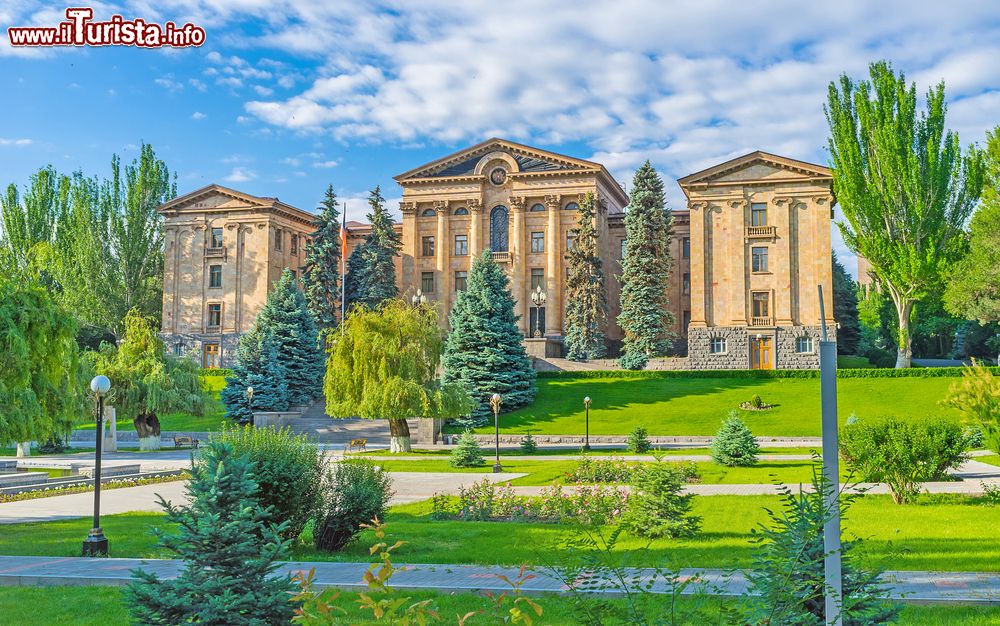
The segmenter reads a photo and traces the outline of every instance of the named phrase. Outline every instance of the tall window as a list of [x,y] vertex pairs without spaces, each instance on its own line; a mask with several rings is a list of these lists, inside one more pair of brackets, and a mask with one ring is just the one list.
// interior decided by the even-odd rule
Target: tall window
[[530,276],[530,287],[532,291],[535,291],[538,286],[545,290],[544,270],[541,268],[532,268]]
[[467,288],[467,271],[456,271],[454,277],[455,292],[465,291]]
[[423,236],[422,239],[422,256],[435,256],[435,240],[434,236]]
[[298,253],[299,236],[295,234],[292,234],[290,240],[290,251],[293,255]]
[[620,242],[620,260],[624,260],[626,255],[627,241],[626,239],[622,239]]
[[768,272],[768,247],[752,247],[752,272]]
[[576,246],[576,242],[577,232],[572,230],[567,232],[566,239],[566,247],[567,251],[573,250]]
[[715,354],[719,354],[727,352],[727,343],[725,337],[714,337],[710,339],[710,353]]
[[209,282],[209,288],[221,288],[222,284],[222,265],[210,265]]
[[691,288],[690,273],[682,273],[682,293],[686,295],[690,294]]
[[212,303],[208,305],[208,327],[213,328],[219,328],[221,325],[221,303]]
[[276,229],[275,234],[275,241],[274,246],[275,250],[279,251],[283,250],[283,238],[284,232],[280,229]]
[[691,321],[691,310],[684,310],[682,313],[682,323],[681,332],[686,334]]
[[769,296],[769,292],[752,292],[752,316],[758,318],[766,318],[770,317]]
[[212,228],[211,233],[211,243],[210,247],[215,248],[221,248],[223,245],[223,228]]
[[686,259],[690,259],[690,238],[686,237],[682,239],[682,258]]
[[454,255],[459,256],[464,256],[468,255],[468,235],[463,234],[461,235],[455,235]]
[[203,367],[209,369],[220,368],[220,345],[217,343],[205,343],[203,346]]
[[751,203],[751,226],[758,227],[767,226],[767,207],[766,203]]
[[545,245],[544,232],[531,232],[531,253],[541,253],[545,252]]
[[434,293],[435,282],[434,279],[434,272],[430,271],[431,272],[421,272],[421,289],[424,294]]
[[801,336],[796,338],[796,353],[813,353],[813,341],[812,337],[808,336]]

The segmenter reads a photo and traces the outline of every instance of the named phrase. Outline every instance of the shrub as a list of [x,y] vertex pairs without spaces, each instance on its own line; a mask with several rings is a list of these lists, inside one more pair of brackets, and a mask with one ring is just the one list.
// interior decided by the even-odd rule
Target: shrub
[[391,480],[387,472],[370,461],[363,459],[352,459],[338,463],[328,475],[326,483],[326,503],[313,535],[316,548],[325,551],[336,551],[347,545],[357,534],[363,526],[378,518],[384,518],[387,506],[393,494]]
[[894,368],[897,356],[888,351],[877,347],[873,347],[866,351],[864,355],[872,364],[875,368]]
[[538,447],[537,444],[530,433],[529,433],[523,437],[520,443],[520,448],[522,453],[527,454],[532,454],[536,452]]
[[757,393],[751,396],[750,404],[753,408],[758,409],[762,408],[764,404],[761,398]]
[[730,466],[751,466],[756,464],[760,447],[755,437],[747,426],[734,410],[730,412],[728,417],[724,420],[721,427],[712,440],[711,449],[711,454],[713,461],[721,465]]
[[896,503],[904,503],[913,499],[920,491],[920,482],[945,479],[947,470],[956,468],[966,460],[968,437],[960,424],[943,418],[903,419],[889,417],[875,420],[859,420],[841,429],[841,453],[850,469],[867,482],[883,482],[887,484]]
[[213,440],[230,445],[236,455],[247,455],[254,463],[254,478],[260,488],[257,496],[263,507],[273,507],[273,515],[276,522],[287,522],[282,536],[291,539],[297,539],[307,522],[317,514],[321,501],[322,484],[325,471],[325,461],[305,435],[293,435],[289,429],[257,428],[248,425],[225,428]]
[[638,426],[631,431],[628,437],[627,444],[628,451],[639,454],[648,452],[652,447],[649,441],[647,431],[644,427]]
[[971,367],[963,367],[964,374],[962,380],[952,384],[947,397],[942,404],[956,408],[969,420],[975,422],[981,430],[981,436],[994,452],[1000,453],[1000,377],[994,376],[990,369],[975,362]]
[[439,520],[452,519],[463,521],[511,521],[516,520],[599,525],[611,523],[621,518],[626,511],[629,497],[625,489],[600,485],[565,490],[561,485],[553,484],[543,489],[538,497],[517,496],[509,484],[497,485],[485,478],[468,488],[460,488],[458,499],[436,494],[432,501],[432,517]]
[[58,435],[54,434],[45,441],[38,445],[37,451],[42,454],[56,454],[61,453],[69,449],[71,446]]
[[697,533],[701,524],[701,518],[690,514],[693,495],[682,493],[685,480],[685,470],[664,462],[658,462],[634,474],[631,484],[632,490],[628,502],[628,510],[623,520],[625,528],[638,535],[649,538],[666,537],[670,538],[689,537]]
[[566,473],[566,481],[572,483],[625,483],[630,481],[634,473],[640,469],[640,464],[632,462],[627,462],[621,459],[601,459],[581,458],[573,469]]
[[450,455],[449,464],[454,467],[472,467],[484,465],[484,460],[482,451],[471,431],[465,430],[460,437],[456,448],[453,449]]
[[989,506],[1000,506],[1000,486],[983,482],[981,485],[983,489],[983,495],[979,498],[980,502]]
[[634,371],[639,370],[643,370],[646,366],[648,362],[648,358],[645,354],[638,352],[630,352],[625,354],[618,359],[618,365],[624,370],[629,370]]

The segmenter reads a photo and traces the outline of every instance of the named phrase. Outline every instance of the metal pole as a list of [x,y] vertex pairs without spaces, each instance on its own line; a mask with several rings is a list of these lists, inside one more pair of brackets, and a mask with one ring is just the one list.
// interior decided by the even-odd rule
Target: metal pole
[[585,407],[585,443],[584,447],[585,451],[590,451],[589,438],[589,401]]
[[495,423],[495,447],[496,457],[495,464],[493,468],[493,473],[500,473],[502,470],[500,463],[499,450],[499,432],[498,411],[498,407],[494,407]]
[[94,499],[93,528],[100,529],[100,502],[101,470],[102,454],[104,434],[103,409],[103,396],[98,396],[98,404],[97,431],[99,435],[96,445],[95,452],[95,467],[94,478],[95,482]]
[[826,518],[824,522],[824,541],[825,617],[827,626],[842,626],[842,582],[841,521],[839,499],[840,484],[839,477],[836,370],[837,366],[837,342],[828,340],[823,299],[822,286],[818,284],[822,337],[819,348],[820,366],[822,435],[822,465],[826,488],[825,499]]
[[347,237],[346,228],[346,202],[345,200],[342,227],[344,233],[342,243],[343,248],[341,251],[341,316],[340,320],[341,324],[341,335],[344,336],[344,327],[346,302],[345,293],[346,285],[345,281],[346,273],[346,261],[347,257],[346,252]]

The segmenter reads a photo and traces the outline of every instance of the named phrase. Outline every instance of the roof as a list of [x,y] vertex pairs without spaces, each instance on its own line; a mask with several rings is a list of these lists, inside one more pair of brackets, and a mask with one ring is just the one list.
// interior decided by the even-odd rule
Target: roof
[[[262,197],[256,196],[217,184],[211,184],[204,187],[172,199],[160,205],[157,209],[161,214],[172,211],[181,211],[189,204],[202,197],[217,194],[227,196],[247,203],[248,207],[253,209],[283,211],[299,219],[310,222],[314,222],[316,218],[314,214],[285,203],[274,197]],[[200,212],[204,209],[196,209]]]
[[713,180],[758,163],[762,163],[803,175],[810,178],[823,179],[832,179],[832,173],[830,169],[824,166],[794,159],[758,150],[679,178],[678,183],[686,194],[689,187],[701,184],[707,184]]

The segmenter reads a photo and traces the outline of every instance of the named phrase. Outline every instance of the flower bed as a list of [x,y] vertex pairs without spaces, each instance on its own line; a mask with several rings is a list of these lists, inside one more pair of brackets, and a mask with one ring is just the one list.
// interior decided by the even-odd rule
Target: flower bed
[[[565,474],[566,483],[583,484],[612,483],[627,483],[632,481],[638,472],[643,471],[644,467],[643,463],[637,462],[630,462],[620,459],[596,459],[582,458],[573,469]],[[696,465],[692,462],[670,463],[682,471],[685,482],[696,482],[699,477]]]
[[[46,487],[40,489],[12,494],[0,494],[0,503],[11,502],[88,492],[94,490],[94,486],[92,482],[84,484]],[[110,480],[101,484],[102,490],[132,487],[184,480],[188,479],[188,473],[142,478],[130,478]]]

